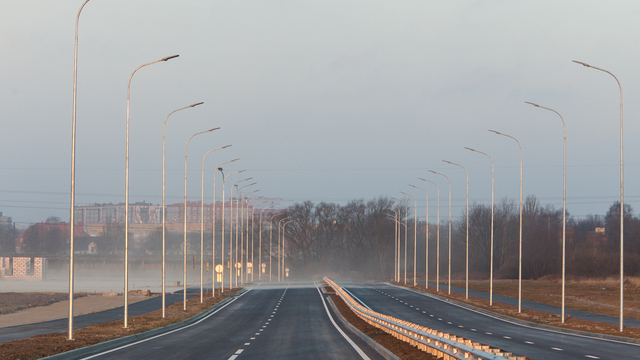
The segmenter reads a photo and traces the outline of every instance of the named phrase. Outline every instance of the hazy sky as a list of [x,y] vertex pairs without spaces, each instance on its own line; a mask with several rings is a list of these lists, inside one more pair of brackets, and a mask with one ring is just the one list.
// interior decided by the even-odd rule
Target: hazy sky
[[[519,158],[515,141],[486,132],[491,128],[518,137],[524,149],[524,195],[535,194],[544,203],[562,207],[562,123],[556,114],[524,104],[528,100],[561,112],[567,124],[567,207],[571,215],[604,214],[612,202],[619,199],[619,90],[611,75],[571,63],[575,59],[609,70],[618,77],[624,90],[625,146],[625,202],[640,210],[639,109],[640,87],[638,1],[330,1],[90,0],[81,14],[79,37],[77,139],[77,204],[124,202],[124,177],[127,81],[137,66],[177,53],[181,57],[141,69],[133,78],[131,91],[130,156],[130,200],[161,203],[162,122],[171,111],[203,100],[206,104],[174,114],[167,123],[167,203],[182,202],[184,144],[196,132],[218,126],[223,129],[192,139],[189,149],[189,200],[200,200],[200,164],[206,151],[231,143],[232,147],[207,156],[205,197],[211,201],[213,170],[221,162],[239,157],[225,172],[246,169],[263,196],[344,203],[352,199],[402,195],[398,191],[410,192],[421,200],[419,214],[424,218],[424,194],[407,186],[411,183],[429,190],[431,221],[435,221],[435,186],[416,180],[420,176],[440,183],[442,212],[446,214],[447,180],[428,173],[429,168],[447,174],[452,180],[455,217],[464,209],[465,179],[462,169],[440,162],[445,159],[468,167],[471,202],[490,202],[490,162],[486,157],[464,150],[465,145],[489,153],[495,161],[496,200],[506,196],[518,200]],[[68,221],[69,210],[74,21],[82,0],[25,0],[0,2],[0,154],[0,210],[21,225],[45,220],[51,214]]]

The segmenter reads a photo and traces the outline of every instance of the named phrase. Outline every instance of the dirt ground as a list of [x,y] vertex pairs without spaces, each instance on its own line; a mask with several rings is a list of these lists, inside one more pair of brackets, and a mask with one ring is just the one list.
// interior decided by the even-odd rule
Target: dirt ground
[[[25,294],[15,293],[0,293],[0,302],[8,308],[20,310],[0,315],[0,327],[4,327],[28,324],[64,318],[68,317],[68,309],[69,305],[68,294],[55,294],[55,296],[43,293],[29,293]],[[110,296],[77,294],[74,298],[74,316],[86,314],[115,308],[123,305],[124,300],[122,295],[118,296]],[[148,299],[148,296],[134,294],[130,294],[128,301],[129,304]]]
[[[435,287],[431,287],[426,291],[424,286],[407,286],[417,290],[424,291],[507,316],[523,320],[561,328],[631,338],[640,339],[640,329],[636,328],[626,327],[623,332],[619,332],[619,326],[615,325],[572,318],[568,316],[564,324],[558,315],[526,309],[522,308],[522,313],[518,313],[517,307],[508,305],[494,301],[490,307],[487,300],[471,296],[466,300],[464,294],[452,293],[448,296],[446,285],[441,284],[440,292],[436,292]],[[591,280],[587,282],[575,282],[566,285],[566,295],[571,294],[572,298],[570,303],[568,295],[565,305],[568,308],[617,316],[618,312],[616,305],[620,299],[611,291],[602,290],[604,284],[611,284],[607,281],[599,282]],[[523,281],[523,299],[552,305],[560,307],[561,297],[561,284],[557,284],[555,280]],[[517,298],[517,280],[494,280],[494,294],[498,294]],[[629,289],[624,289],[629,301],[625,300],[625,317],[637,314],[638,308],[631,308],[637,301],[637,286],[629,284]],[[488,284],[483,281],[470,281],[469,288],[483,291],[488,290]],[[464,288],[464,281],[452,281],[452,285]]]
[[[434,356],[426,353],[411,345],[388,334],[380,329],[368,324],[354,313],[343,301],[338,295],[332,295],[331,298],[342,315],[350,323],[365,334],[403,360],[414,360],[423,359],[427,360],[438,359]],[[333,288],[327,286],[325,289],[329,294],[334,294]]]
[[151,330],[185,320],[205,310],[226,298],[228,294],[237,292],[241,289],[233,289],[212,299],[210,291],[202,305],[198,296],[189,299],[187,305],[188,310],[184,312],[182,301],[167,307],[165,311],[166,316],[163,320],[160,309],[150,313],[129,318],[129,327],[124,329],[122,320],[95,325],[74,331],[74,340],[67,340],[67,333],[55,333],[36,336],[27,339],[15,340],[0,344],[0,359],[13,360],[27,360],[38,359],[60,353],[96,344],[102,342]]

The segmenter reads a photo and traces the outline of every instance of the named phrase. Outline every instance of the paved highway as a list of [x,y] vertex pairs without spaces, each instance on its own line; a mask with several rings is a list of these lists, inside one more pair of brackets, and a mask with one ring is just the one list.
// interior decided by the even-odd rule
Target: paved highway
[[408,290],[385,284],[359,284],[347,282],[337,282],[368,307],[375,311],[469,339],[537,360],[554,359],[640,359],[640,346],[633,344],[565,334],[528,327],[508,322],[472,311]]
[[368,347],[353,335],[345,331],[347,337],[343,336],[330,319],[321,293],[316,286],[310,283],[307,287],[285,288],[254,288],[200,322],[188,327],[133,344],[89,357],[99,359],[214,359],[233,360],[256,359],[381,359],[380,355]]

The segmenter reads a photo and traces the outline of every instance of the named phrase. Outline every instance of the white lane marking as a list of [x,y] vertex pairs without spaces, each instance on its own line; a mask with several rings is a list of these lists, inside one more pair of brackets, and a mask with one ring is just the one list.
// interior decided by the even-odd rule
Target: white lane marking
[[239,355],[233,355],[227,360],[235,360],[238,356]]
[[477,330],[472,328],[471,331],[472,331],[476,332]]
[[259,331],[258,333],[253,334],[255,335],[260,335]]
[[433,297],[430,294],[396,285],[392,284],[388,284],[388,285],[400,290],[408,291],[423,296],[445,303],[449,305],[457,307],[484,316],[513,325],[535,330],[552,333],[559,334],[565,336],[570,336],[589,339],[591,340],[609,342],[632,346],[636,347],[640,347],[640,344],[630,343],[616,340],[599,338],[592,336],[574,334],[570,334],[559,331],[548,329],[543,329],[517,323],[485,313],[484,313],[471,309]]
[[526,344],[534,345],[536,343],[529,341],[525,341]]
[[557,351],[563,351],[563,349],[554,347],[550,348]]
[[430,314],[430,317],[434,317],[434,315],[432,314]]
[[329,311],[324,298],[319,288],[316,283],[316,287],[326,311],[327,314],[329,318],[334,326],[338,331],[349,343],[356,351],[360,356],[362,359],[366,360],[370,360],[370,358],[351,340],[337,325]]
[[250,343],[246,343],[244,344],[245,346],[250,345]]
[[426,311],[422,311],[422,313],[426,314]]
[[511,337],[507,336],[503,336],[503,338],[508,339],[513,339]]
[[256,338],[255,337],[251,337],[250,340],[255,340]]
[[492,334],[491,332],[485,332],[485,334],[489,335],[493,335]]
[[262,329],[258,330],[261,332],[264,330]]
[[442,318],[438,318],[439,321],[442,321]]
[[242,353],[243,351],[243,349],[240,349],[236,351],[235,354],[238,355]]
[[446,323],[451,325],[452,323],[453,322],[448,322]]
[[460,325],[457,326],[460,328],[464,328],[464,326]]
[[589,355],[585,355],[585,357],[595,359],[600,359],[600,357]]
[[244,295],[251,291],[251,288],[245,292],[210,314],[201,319],[194,323],[174,330],[151,337],[146,339],[135,342],[119,347],[102,352],[82,359],[82,360],[86,360],[94,358],[117,351],[126,348],[142,343],[161,337],[183,330],[199,324],[228,306]]

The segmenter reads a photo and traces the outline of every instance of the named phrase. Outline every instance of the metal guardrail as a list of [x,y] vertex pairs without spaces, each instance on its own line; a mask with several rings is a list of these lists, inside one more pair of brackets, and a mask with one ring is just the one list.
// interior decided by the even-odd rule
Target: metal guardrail
[[468,360],[473,359],[483,359],[492,360],[497,359],[520,360],[526,360],[526,357],[518,356],[508,352],[453,335],[396,318],[367,309],[356,301],[344,290],[329,278],[325,277],[324,281],[328,283],[356,315],[372,326],[379,328],[393,336],[439,358]]

